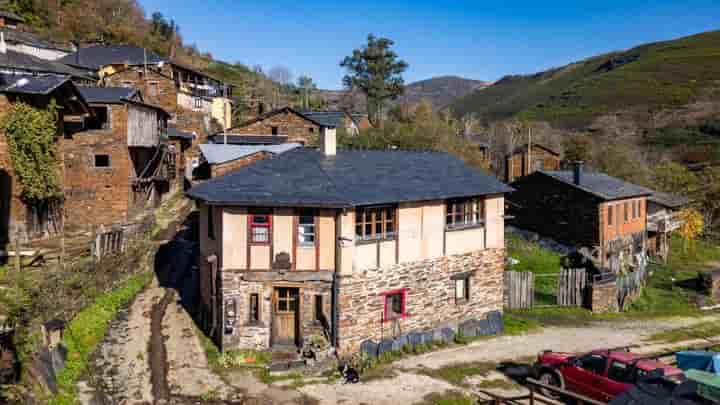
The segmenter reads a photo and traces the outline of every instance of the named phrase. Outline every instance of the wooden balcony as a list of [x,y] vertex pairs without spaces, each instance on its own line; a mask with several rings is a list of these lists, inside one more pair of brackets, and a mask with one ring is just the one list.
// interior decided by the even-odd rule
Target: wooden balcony
[[673,213],[662,212],[651,215],[649,215],[647,219],[647,230],[651,232],[666,233],[674,231],[678,229],[682,226],[682,220],[679,213]]

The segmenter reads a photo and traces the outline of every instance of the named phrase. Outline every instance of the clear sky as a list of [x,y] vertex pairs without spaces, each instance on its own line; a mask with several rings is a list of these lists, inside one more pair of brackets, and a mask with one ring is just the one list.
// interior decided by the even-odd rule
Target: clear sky
[[196,43],[201,50],[210,52],[217,58],[230,62],[241,62],[251,66],[258,64],[267,69],[279,65],[289,67],[294,76],[309,74],[321,88],[340,89],[343,73],[338,61],[364,42],[368,32],[394,39],[398,54],[411,65],[404,76],[407,83],[440,75],[454,75],[483,80],[496,80],[507,74],[530,73],[561,65],[603,52],[628,48],[641,43],[668,39],[720,28],[720,0],[574,0],[552,1],[524,0],[507,1],[375,0],[356,1],[296,0],[205,0],[201,1],[139,0],[148,15],[157,10],[177,22],[187,43]]

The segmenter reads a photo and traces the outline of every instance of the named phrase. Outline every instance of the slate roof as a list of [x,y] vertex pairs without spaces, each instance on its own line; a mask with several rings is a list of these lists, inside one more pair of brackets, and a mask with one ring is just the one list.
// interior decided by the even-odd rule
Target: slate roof
[[[155,64],[166,61],[166,60],[148,49],[145,53],[143,48],[130,45],[113,45],[111,46],[97,45],[89,47],[82,48],[76,52],[69,54],[57,61],[69,65],[82,67],[88,69],[97,70],[106,65],[126,63],[130,65],[139,65],[143,64],[147,61],[148,64]],[[79,61],[77,59],[79,51]]]
[[0,17],[2,17],[22,22],[24,22],[24,19],[20,16],[16,14],[6,10],[0,10]]
[[35,76],[0,74],[0,92],[9,93],[43,95],[47,95],[62,85],[70,80],[70,76],[56,76],[52,75],[42,76]]
[[573,183],[574,175],[572,171],[537,171],[540,173],[547,175],[573,187],[583,190],[604,200],[613,200],[652,195],[654,191],[644,187],[621,180],[603,173],[584,171],[581,176],[580,186]]
[[49,42],[40,38],[36,35],[31,33],[5,27],[0,27],[0,32],[2,32],[7,43],[22,43],[33,47],[64,51],[67,52],[72,52],[72,48],[68,46]]
[[310,117],[288,106],[278,108],[259,115],[258,116],[243,123],[233,128],[241,128],[252,124],[258,122],[262,121],[275,115],[280,113],[289,112],[297,115],[319,126],[326,126],[321,123]]
[[325,157],[316,149],[298,148],[288,152],[262,160],[221,177],[215,178],[194,187],[187,192],[190,197],[219,205],[282,206],[343,208],[364,205],[369,205],[507,193],[514,190],[492,177],[469,167],[458,159],[446,153],[390,150],[338,150],[336,157]]
[[78,88],[88,103],[97,103],[120,104],[132,98],[137,92],[135,89],[122,87],[87,87],[79,86]]
[[65,75],[70,75],[74,77],[87,78],[86,74],[62,63],[55,61],[50,61],[26,54],[7,49],[6,53],[0,53],[0,67],[42,73],[49,73]]
[[332,127],[341,128],[345,127],[345,120],[347,117],[346,113],[341,111],[300,111],[301,114],[319,123],[324,126],[328,127]]
[[[288,139],[288,136],[282,135],[239,135],[227,134],[227,143],[237,145],[273,145],[286,143]],[[225,143],[225,135],[220,133],[218,134],[212,135],[208,138],[211,143],[220,144]]]
[[662,206],[670,208],[676,208],[684,206],[690,203],[692,201],[686,197],[681,195],[663,192],[655,191],[652,195],[648,197],[650,201]]
[[210,164],[218,164],[232,161],[261,152],[266,152],[274,154],[280,154],[302,146],[300,143],[285,143],[277,145],[263,145],[255,146],[212,144],[203,144],[199,145],[201,151],[206,161]]
[[[559,153],[549,148],[539,144],[533,143],[532,145],[534,149],[536,147],[544,150],[556,156],[559,156]],[[507,155],[511,155],[527,151],[528,147],[528,143],[523,145],[517,146],[512,152]]]
[[195,139],[195,135],[189,132],[179,130],[176,126],[172,125],[168,125],[167,131],[169,139],[180,139],[187,140],[191,141]]

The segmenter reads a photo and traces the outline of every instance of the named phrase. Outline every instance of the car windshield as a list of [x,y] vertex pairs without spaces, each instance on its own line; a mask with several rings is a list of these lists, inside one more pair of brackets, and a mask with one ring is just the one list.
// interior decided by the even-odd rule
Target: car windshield
[[590,355],[583,356],[580,360],[581,368],[596,374],[603,375],[605,371],[607,360],[604,356],[596,354],[588,354]]

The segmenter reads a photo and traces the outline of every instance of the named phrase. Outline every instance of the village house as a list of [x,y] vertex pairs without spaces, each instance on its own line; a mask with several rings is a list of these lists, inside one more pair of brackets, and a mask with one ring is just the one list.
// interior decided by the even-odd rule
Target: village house
[[513,225],[529,230],[579,248],[585,248],[598,269],[609,269],[616,273],[621,270],[643,265],[647,244],[647,199],[653,194],[652,190],[597,172],[584,172],[582,162],[576,162],[572,171],[537,171],[510,184],[516,191],[509,196],[509,209]]
[[344,130],[347,135],[358,135],[361,129],[366,129],[370,127],[369,121],[366,115],[360,114],[352,114],[342,111],[300,111],[303,115],[313,120],[318,122],[327,127],[333,127]]
[[23,31],[22,18],[6,10],[0,10],[0,34],[5,42],[8,49],[17,52],[34,56],[45,60],[54,61],[74,51],[72,45],[55,43],[42,39],[37,35],[29,32]]
[[241,168],[259,160],[283,153],[301,146],[299,143],[284,143],[275,145],[244,145],[222,144],[200,144],[201,158],[199,167],[195,169],[195,180],[203,180],[218,177]]
[[[55,204],[47,204],[28,206],[21,198],[22,191],[14,171],[5,133],[0,133],[0,251],[4,251],[9,241],[16,237],[24,239],[32,236],[52,234],[60,231],[62,218],[61,207]],[[57,134],[58,143],[62,142],[64,131],[63,121],[67,115],[90,116],[93,112],[70,78],[52,75],[44,76],[27,76],[0,74],[0,115],[5,115],[13,103],[22,102],[43,110],[53,100],[61,107],[58,111]],[[57,170],[62,173],[62,164],[59,163]]]
[[46,60],[32,54],[14,50],[12,46],[9,46],[3,35],[0,35],[0,73],[6,75],[29,76],[56,76],[61,78],[70,77],[75,84],[90,85],[94,85],[97,81],[85,72],[71,67],[55,61]]
[[167,124],[168,114],[161,108],[144,103],[141,94],[134,89],[103,87],[79,87],[80,92],[92,109],[93,117],[80,117],[72,122],[63,142],[63,150],[65,169],[65,207],[67,212],[82,213],[87,215],[68,215],[67,224],[70,228],[125,223],[147,208],[156,206],[177,180],[176,173],[177,154],[170,150],[167,143]]
[[169,150],[176,155],[176,175],[177,181],[175,183],[176,189],[171,191],[187,189],[192,179],[192,169],[191,162],[188,161],[187,157],[197,135],[189,132],[179,130],[175,125],[168,124],[167,132],[168,136]]
[[560,155],[556,152],[542,145],[534,144],[530,147],[526,144],[516,148],[506,156],[506,183],[511,183],[521,177],[526,176],[538,170],[551,171],[555,171],[560,169],[561,163]]
[[58,61],[97,76],[103,86],[127,87],[139,90],[143,95],[145,102],[161,107],[171,115],[171,120],[179,129],[206,135],[213,132],[210,119],[214,120],[221,129],[230,127],[232,118],[231,87],[223,82],[193,68],[171,59],[164,58],[152,52],[139,47],[128,45],[96,46],[84,47]]
[[[250,137],[254,143],[270,144],[284,142],[295,142],[307,145],[317,143],[321,128],[335,128],[336,120],[327,120],[319,121],[289,107],[283,107],[260,115],[239,125],[217,134],[213,137],[213,142],[220,143],[219,139],[225,139],[226,135],[233,136]],[[234,138],[239,144],[240,137]]]
[[344,356],[354,353],[368,340],[390,339],[412,332],[422,332],[442,327],[457,329],[461,322],[478,319],[503,307],[504,235],[504,195],[512,189],[443,152],[336,150],[335,129],[323,128],[319,149],[295,148],[195,186],[187,194],[198,203],[200,214],[200,283],[202,307],[200,324],[223,350],[246,348],[295,347],[324,338]]
[[669,254],[669,243],[671,234],[676,231],[682,226],[683,222],[679,212],[690,204],[691,200],[683,196],[675,194],[655,191],[652,195],[648,197],[647,220],[648,244],[648,254],[666,260]]

